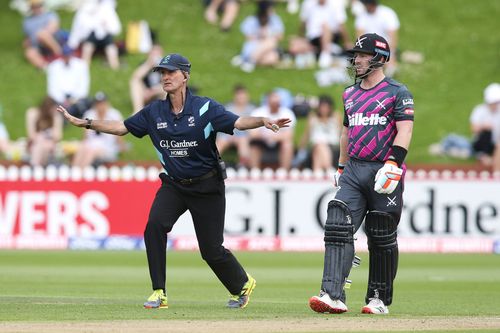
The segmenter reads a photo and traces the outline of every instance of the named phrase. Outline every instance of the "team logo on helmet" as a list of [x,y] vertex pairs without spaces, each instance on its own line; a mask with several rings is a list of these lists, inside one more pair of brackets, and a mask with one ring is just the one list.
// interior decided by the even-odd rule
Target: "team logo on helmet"
[[358,47],[363,48],[363,43],[366,38],[367,40],[367,37],[360,37],[356,40],[355,45],[356,46],[360,46]]

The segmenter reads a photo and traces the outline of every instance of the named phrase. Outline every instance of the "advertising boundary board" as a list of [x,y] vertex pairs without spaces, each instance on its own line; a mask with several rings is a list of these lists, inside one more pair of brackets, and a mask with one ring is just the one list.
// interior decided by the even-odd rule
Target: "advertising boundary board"
[[[104,177],[102,170],[76,172],[68,168],[65,174],[59,169],[53,169],[52,175],[46,170],[28,175],[25,169],[5,169],[0,166],[0,248],[63,249],[143,249],[142,235],[150,205],[160,184],[157,169],[123,168],[107,169]],[[335,193],[328,176],[319,176],[310,172],[248,172],[243,174],[232,171],[226,183],[227,203],[225,245],[232,250],[265,251],[323,251],[322,235],[327,206]],[[403,215],[398,229],[401,252],[500,252],[500,176],[487,174],[409,172],[406,183]],[[169,248],[185,250],[195,249],[197,245],[189,213],[185,213],[178,221],[169,237]],[[366,251],[366,239],[362,230],[358,230],[357,251]]]

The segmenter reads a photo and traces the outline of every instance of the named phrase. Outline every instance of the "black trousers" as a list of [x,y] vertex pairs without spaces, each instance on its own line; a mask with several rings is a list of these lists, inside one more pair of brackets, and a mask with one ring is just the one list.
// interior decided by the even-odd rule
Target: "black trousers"
[[194,184],[180,184],[169,179],[163,172],[160,176],[162,183],[153,201],[144,235],[150,275],[153,289],[161,289],[166,290],[166,251],[167,233],[171,231],[178,218],[188,209],[191,213],[200,250],[202,257],[231,294],[239,294],[243,286],[248,280],[246,273],[243,268],[231,252],[222,246],[225,215],[225,184],[217,175]]

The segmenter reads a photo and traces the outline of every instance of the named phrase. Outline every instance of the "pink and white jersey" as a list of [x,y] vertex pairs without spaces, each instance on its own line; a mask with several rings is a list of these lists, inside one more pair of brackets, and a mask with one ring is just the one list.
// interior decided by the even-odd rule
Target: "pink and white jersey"
[[361,88],[359,82],[345,89],[343,94],[344,110],[344,126],[348,127],[348,146],[347,151],[349,156],[357,159],[371,161],[386,161],[392,153],[392,147],[394,139],[397,133],[396,122],[406,120],[414,121],[414,104],[413,97],[406,86],[390,78],[386,78],[376,86],[368,90]]

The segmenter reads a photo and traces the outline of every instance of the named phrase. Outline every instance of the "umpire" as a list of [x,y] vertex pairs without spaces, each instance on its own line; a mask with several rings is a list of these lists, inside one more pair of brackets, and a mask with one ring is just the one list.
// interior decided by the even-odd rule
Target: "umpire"
[[122,136],[128,133],[140,138],[148,134],[164,169],[159,176],[162,183],[157,192],[151,207],[144,235],[150,275],[152,282],[153,293],[144,304],[144,308],[167,308],[166,281],[166,252],[167,234],[182,214],[188,209],[191,213],[200,250],[202,256],[231,295],[226,307],[233,308],[244,308],[248,303],[250,295],[255,287],[256,282],[243,268],[231,252],[222,246],[225,214],[225,191],[223,163],[220,159],[215,143],[216,133],[221,132],[232,134],[234,129],[245,130],[263,126],[277,133],[280,127],[288,127],[289,119],[272,120],[262,117],[240,117],[228,111],[220,104],[209,98],[192,95],[186,84],[190,77],[191,65],[188,59],[178,54],[169,54],[163,58],[153,70],[160,72],[162,85],[167,97],[163,100],[157,100],[146,106],[140,111],[124,121],[111,121],[87,119],[83,120],[71,116],[61,105],[57,108],[71,124],[93,130]]

